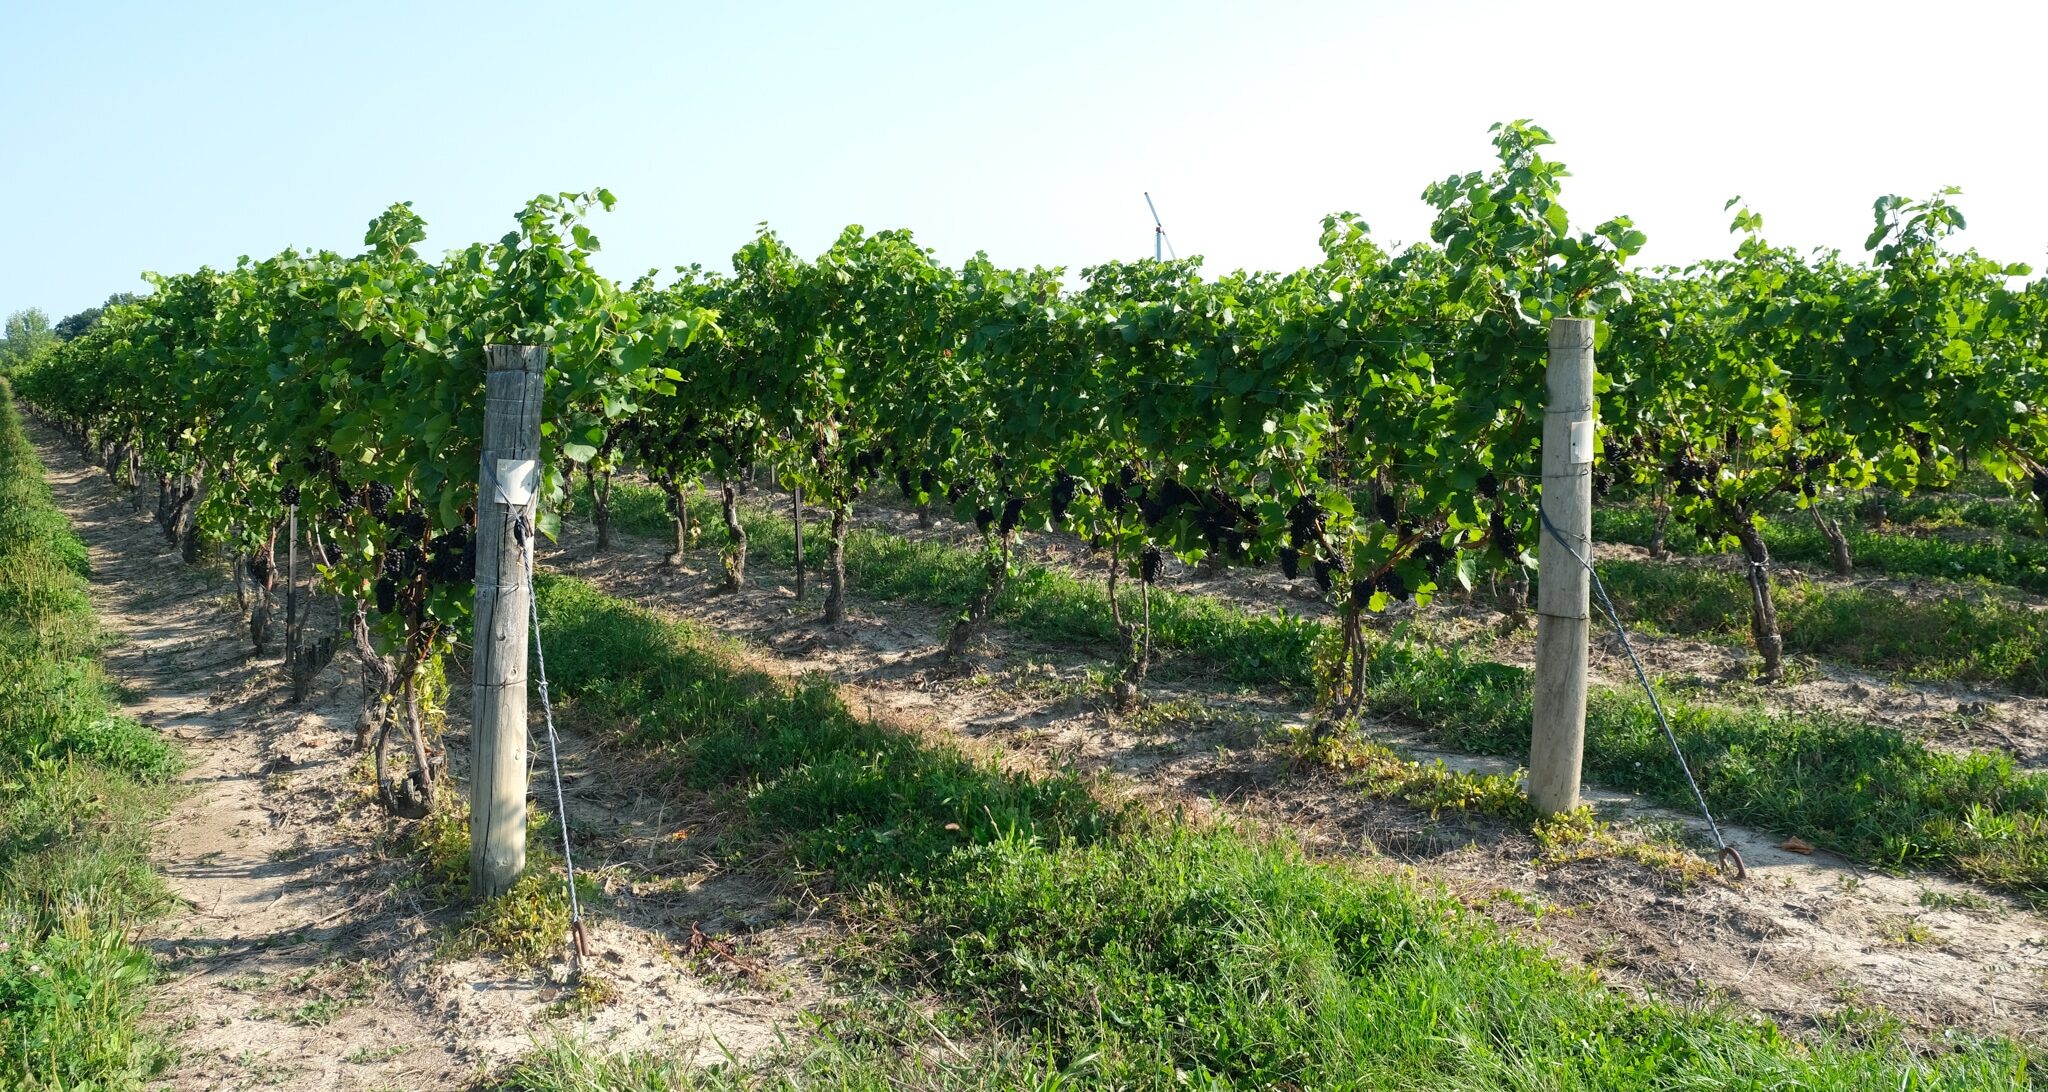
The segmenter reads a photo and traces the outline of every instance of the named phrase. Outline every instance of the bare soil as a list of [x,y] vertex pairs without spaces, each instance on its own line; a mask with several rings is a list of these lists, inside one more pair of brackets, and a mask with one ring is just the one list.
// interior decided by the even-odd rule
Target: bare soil
[[[1075,650],[1039,645],[996,628],[965,674],[941,664],[944,613],[913,606],[862,601],[855,586],[847,622],[834,629],[819,624],[817,597],[798,604],[784,572],[756,569],[754,587],[725,594],[714,550],[700,549],[679,570],[661,563],[668,546],[615,533],[611,552],[594,555],[586,529],[572,526],[546,563],[659,611],[741,638],[782,673],[822,672],[839,682],[852,707],[924,731],[996,748],[1021,765],[1097,772],[1119,791],[1169,807],[1256,821],[1363,868],[1399,872],[1446,887],[1468,903],[1625,989],[1696,1003],[1729,1002],[1763,1011],[1792,1029],[1816,1029],[1849,1009],[1887,1009],[1929,1039],[1955,1028],[2037,1039],[2048,1022],[2048,921],[2011,898],[1938,876],[1883,876],[1826,853],[1790,853],[1764,832],[1723,828],[1749,865],[1747,882],[1705,880],[1613,855],[1568,862],[1545,861],[1531,836],[1502,823],[1445,816],[1368,798],[1334,772],[1296,767],[1274,741],[1279,729],[1308,722],[1311,712],[1276,695],[1218,689],[1187,679],[1153,684],[1151,710],[1125,717],[1106,709],[1089,680],[1105,663]],[[1637,838],[1674,836],[1704,845],[1705,831],[1697,819],[1596,788],[1595,807]],[[1403,725],[1379,724],[1379,736],[1454,767],[1508,772],[1498,759],[1428,752]],[[912,515],[885,511],[892,533],[916,534]]]
[[[566,942],[550,965],[525,970],[490,956],[451,957],[464,909],[422,887],[419,863],[399,849],[400,822],[382,815],[352,743],[360,692],[335,660],[304,705],[292,707],[275,637],[266,655],[253,655],[226,573],[183,565],[147,514],[52,432],[30,425],[58,502],[90,549],[95,607],[114,639],[105,661],[125,692],[124,712],[178,740],[188,761],[183,798],[159,826],[155,859],[182,907],[144,932],[164,975],[149,1009],[180,1055],[159,1086],[179,1092],[274,1085],[326,1089],[467,1089],[546,1038],[582,1039],[610,1050],[659,1048],[709,1061],[748,1057],[771,1046],[826,989],[812,953],[827,928],[805,920],[785,896],[755,880],[722,872],[712,855],[716,835],[694,838],[699,817],[678,813],[572,734],[564,738],[569,822],[582,866],[605,891],[589,925],[594,955],[580,979],[571,977]],[[456,775],[463,769],[466,726],[458,700],[443,742]],[[588,1009],[575,1005],[577,983],[609,999]]]

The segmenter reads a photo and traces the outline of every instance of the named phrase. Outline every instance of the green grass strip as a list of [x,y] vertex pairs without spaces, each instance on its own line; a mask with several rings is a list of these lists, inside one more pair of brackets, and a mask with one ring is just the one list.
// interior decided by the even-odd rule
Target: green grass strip
[[[691,625],[669,622],[573,579],[548,577],[539,586],[552,681],[569,714],[611,746],[639,752],[724,810],[738,825],[722,847],[774,870],[792,870],[838,898],[865,943],[848,968],[939,995],[1021,1050],[997,1053],[988,1072],[948,1074],[944,1087],[1559,1089],[2028,1088],[2032,1070],[2022,1047],[1962,1037],[1933,1049],[1914,1047],[1882,1020],[1844,1037],[1795,1042],[1765,1021],[1629,999],[1517,942],[1446,895],[1307,857],[1295,844],[1108,807],[1071,776],[1028,777],[964,756],[948,744],[878,726],[852,714],[817,676],[791,686],[737,664],[734,647]],[[648,1059],[604,1063],[558,1049],[531,1060],[509,1086],[529,1090],[779,1086],[892,1087],[922,1064],[896,1051],[829,1054],[846,1068],[692,1075]]]
[[[1828,714],[1789,715],[1689,703],[1666,696],[1664,703],[1711,804],[1724,819],[1787,834],[1881,867],[1944,870],[2048,905],[2048,775],[2021,772],[2006,755],[1935,750],[1889,727]],[[1374,710],[1411,720],[1441,742],[1466,751],[1526,759],[1531,716],[1529,671],[1459,653],[1388,641],[1373,648],[1368,673],[1368,699]],[[1161,591],[1154,597],[1155,644],[1235,682],[1309,690],[1316,642],[1327,639],[1323,623],[1296,615],[1259,615],[1222,601]],[[1633,690],[1595,687],[1589,704],[1585,771],[1589,779],[1687,812],[1695,805],[1643,696]],[[981,564],[974,549],[856,529],[848,541],[849,580],[855,595],[958,609],[977,586]],[[1048,567],[1028,566],[1008,587],[1000,612],[1007,629],[1045,640],[1107,645],[1113,638],[1103,585]],[[793,562],[789,524],[749,509],[745,520],[757,560],[786,567]],[[623,530],[666,529],[657,493],[643,488],[640,508],[614,508]],[[1602,569],[1619,572],[1625,617],[1645,606],[1644,585],[1626,564]],[[1949,654],[1993,663],[2001,644],[1973,645],[1952,627]],[[1689,584],[1670,599],[1724,618],[1729,607]],[[1927,620],[1890,617],[1894,640],[1912,640],[1908,631]],[[1656,580],[1691,581],[1693,569],[1653,567]],[[2009,639],[2022,648],[2038,647],[2039,634],[2012,631]],[[1860,617],[1846,608],[1847,625]]]
[[137,1028],[143,989],[153,976],[150,956],[127,940],[131,925],[163,904],[167,894],[148,867],[146,824],[162,805],[161,783],[175,771],[176,759],[158,734],[113,713],[113,690],[94,659],[102,639],[87,593],[85,549],[52,502],[38,462],[21,428],[8,387],[0,380],[0,1088],[30,1091],[138,1088],[162,1063],[161,1047]]
[[[1894,519],[1910,518],[1895,506],[1908,505],[1932,519],[1959,520],[1965,511],[2000,529],[1979,538],[1955,539],[1936,534],[1906,534],[1893,531],[1873,531],[1859,526],[1852,512],[1838,512],[1858,570],[1963,581],[1979,580],[2048,595],[2048,540],[2025,532],[2035,517],[2025,506],[1978,503],[1957,507],[1954,502],[1927,500],[1894,501]],[[1776,561],[1831,565],[1831,547],[1803,512],[1766,516],[1762,523],[1762,535]],[[1648,547],[1654,530],[1654,514],[1645,506],[1596,507],[1593,532],[1596,539]],[[1667,547],[1681,555],[1710,552],[1692,529],[1673,522],[1667,529]]]
[[[1692,704],[1665,697],[1662,704],[1717,817],[1788,834],[1885,868],[1940,869],[2048,905],[2048,775],[2019,771],[2007,754],[1936,751],[1890,728],[1823,713],[1794,716]],[[1436,739],[1461,750],[1526,758],[1532,712],[1529,672],[1458,653],[1389,642],[1373,649],[1368,662],[1368,699],[1373,709],[1424,724]],[[1590,780],[1690,812],[1694,804],[1648,701],[1638,692],[1596,687],[1589,698],[1584,770]]]
[[[1922,679],[1990,683],[2025,695],[2048,695],[2048,614],[1989,594],[1955,594],[1919,599],[1869,589],[1836,587],[1782,572],[1772,582],[1785,650]],[[1745,579],[1731,571],[1665,563],[1618,560],[1599,563],[1602,580],[1625,619],[1655,631],[1746,639],[1749,632],[1749,592]]]

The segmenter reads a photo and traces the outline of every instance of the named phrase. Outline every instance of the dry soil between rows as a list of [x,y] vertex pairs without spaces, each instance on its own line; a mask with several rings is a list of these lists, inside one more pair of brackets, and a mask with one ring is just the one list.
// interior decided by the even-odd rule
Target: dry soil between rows
[[[155,861],[181,906],[143,933],[165,973],[150,1003],[151,1020],[171,1039],[178,1059],[155,1087],[183,1092],[241,1088],[454,1090],[470,1088],[546,1038],[582,1039],[607,1050],[657,1049],[710,1062],[769,1049],[825,988],[806,952],[822,927],[798,920],[778,893],[718,869],[704,845],[677,840],[687,818],[642,793],[573,734],[565,741],[570,820],[587,868],[606,891],[593,920],[591,976],[609,984],[618,999],[586,1015],[564,1011],[566,962],[524,971],[487,957],[446,954],[462,911],[421,887],[418,864],[391,849],[398,828],[367,797],[352,739],[360,692],[335,661],[304,706],[291,706],[274,639],[268,656],[254,656],[225,574],[182,564],[139,502],[87,464],[53,431],[30,426],[59,505],[89,548],[94,605],[113,639],[104,661],[124,692],[124,713],[171,736],[185,752],[184,794],[157,829]],[[462,774],[464,726],[456,709],[445,742],[456,775]],[[724,966],[720,952],[745,951],[744,967]],[[707,948],[692,935],[724,938]]]

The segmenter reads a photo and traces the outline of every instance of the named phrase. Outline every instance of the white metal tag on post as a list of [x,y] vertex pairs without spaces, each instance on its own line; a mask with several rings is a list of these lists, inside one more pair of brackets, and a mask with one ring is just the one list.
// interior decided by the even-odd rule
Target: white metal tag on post
[[1548,395],[1543,431],[1541,505],[1550,527],[1539,527],[1538,614],[1528,792],[1539,814],[1557,815],[1578,808],[1584,743],[1587,690],[1589,619],[1589,575],[1579,558],[1591,562],[1591,471],[1595,453],[1593,320],[1554,319],[1549,336]]
[[537,461],[532,459],[496,458],[495,489],[497,500],[501,503],[514,507],[523,507],[532,500],[537,482]]

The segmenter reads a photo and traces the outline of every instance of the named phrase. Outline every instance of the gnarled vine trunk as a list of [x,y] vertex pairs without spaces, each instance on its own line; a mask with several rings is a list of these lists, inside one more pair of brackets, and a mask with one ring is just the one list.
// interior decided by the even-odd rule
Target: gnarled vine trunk
[[674,538],[673,548],[664,558],[664,564],[673,567],[680,567],[686,559],[689,539],[689,516],[686,502],[679,484],[672,476],[662,475],[656,480],[664,495],[664,504],[672,526]]
[[1853,558],[1850,546],[1845,534],[1837,521],[1825,515],[1817,505],[1809,505],[1809,512],[1818,531],[1830,546],[1832,566],[1837,575],[1846,577],[1854,574]]
[[986,630],[1006,585],[1011,551],[1015,531],[999,535],[984,550],[984,584],[970,602],[965,612],[949,632],[944,654],[947,663],[956,666],[963,662],[974,641]]
[[728,538],[727,546],[722,556],[728,590],[737,591],[745,586],[748,541],[746,532],[738,517],[737,504],[738,493],[736,483],[729,479],[721,479],[722,512]]
[[1763,681],[1775,683],[1783,679],[1782,651],[1783,646],[1770,585],[1768,550],[1754,521],[1744,512],[1736,522],[1735,530],[1748,563],[1747,579],[1751,594],[1751,618],[1753,638],[1764,663]]
[[1344,618],[1344,659],[1346,692],[1339,704],[1340,715],[1361,713],[1364,703],[1366,658],[1363,631],[1364,604],[1354,595],[1346,606]]
[[198,510],[204,500],[208,482],[202,471],[195,471],[178,521],[178,537],[181,559],[185,564],[196,564],[200,560],[204,537],[199,524]]
[[363,706],[359,716],[354,744],[357,750],[368,750],[375,734],[389,715],[397,681],[395,666],[377,650],[371,637],[366,614],[366,604],[358,598],[351,627],[362,676]]
[[830,528],[828,559],[828,585],[824,608],[824,622],[829,625],[836,625],[844,621],[846,585],[845,564],[845,543],[850,517],[850,505],[841,503],[834,506]]
[[172,476],[158,472],[158,493],[154,517],[155,521],[168,541],[176,542],[173,532],[174,491]]
[[612,472],[608,470],[600,474],[586,464],[586,476],[592,500],[592,520],[595,532],[594,551],[603,553],[610,548]]
[[271,534],[260,549],[248,555],[244,563],[253,586],[248,620],[250,640],[257,655],[263,654],[266,648],[272,611],[272,599],[276,576],[275,541],[277,532],[274,527]]
[[1118,592],[1118,585],[1123,569],[1119,547],[1113,544],[1108,579],[1108,594],[1114,627],[1118,635],[1121,653],[1121,673],[1113,688],[1115,703],[1119,711],[1129,712],[1139,705],[1150,659],[1150,637],[1149,584],[1141,584],[1141,617],[1139,621],[1125,621]]

